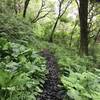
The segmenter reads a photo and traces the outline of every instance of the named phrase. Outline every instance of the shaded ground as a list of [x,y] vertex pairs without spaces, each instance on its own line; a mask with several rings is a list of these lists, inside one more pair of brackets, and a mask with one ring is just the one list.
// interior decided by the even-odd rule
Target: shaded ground
[[38,99],[39,100],[62,100],[62,99],[58,92],[59,92],[60,88],[58,87],[59,81],[59,74],[57,62],[53,54],[48,51],[49,50],[45,50],[41,52],[41,56],[42,54],[43,58],[44,56],[47,62],[47,67],[49,68],[47,68],[49,72],[47,76],[47,80],[45,82],[43,92]]
[[[47,76],[47,80],[45,80],[45,82],[43,86],[43,91],[41,95],[36,99],[38,100],[65,100],[64,97],[66,93],[65,93],[63,89],[58,86],[60,84],[59,73],[59,69],[56,58],[55,59],[54,53],[53,55],[50,51],[49,53],[49,50],[42,50],[44,51],[40,52],[40,55],[46,59],[47,63],[47,69],[49,72]],[[66,95],[66,100],[74,100],[70,98],[68,98],[70,97]]]

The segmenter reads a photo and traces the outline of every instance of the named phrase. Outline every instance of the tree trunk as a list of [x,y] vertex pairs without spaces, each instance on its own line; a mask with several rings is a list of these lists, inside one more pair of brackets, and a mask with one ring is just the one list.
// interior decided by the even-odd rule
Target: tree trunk
[[58,16],[54,25],[49,39],[49,42],[53,42],[53,38],[55,30],[57,26],[59,20],[59,16]]
[[26,17],[26,13],[30,0],[26,0],[24,6],[23,17],[25,18]]
[[16,15],[17,15],[17,11],[16,4],[16,0],[14,0],[14,10]]
[[70,42],[69,43],[69,47],[71,47],[72,43],[72,41],[74,33],[76,27],[78,22],[76,21],[71,33]]
[[88,0],[80,0],[79,14],[80,22],[80,54],[83,55],[88,55],[88,21],[87,23],[88,15]]

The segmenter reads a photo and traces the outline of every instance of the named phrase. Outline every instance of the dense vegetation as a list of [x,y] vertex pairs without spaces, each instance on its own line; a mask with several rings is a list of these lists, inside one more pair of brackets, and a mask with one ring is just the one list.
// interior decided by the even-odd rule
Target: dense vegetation
[[[41,56],[41,52],[49,52],[56,58],[50,58],[56,61],[53,63],[58,62],[54,66],[58,68],[59,74],[59,84],[58,86],[60,89],[58,94],[61,96],[62,100],[100,100],[100,41],[100,14],[99,16],[100,10],[100,3],[95,0],[79,0],[81,1],[73,0],[0,0],[0,59],[0,100],[36,100],[43,93],[45,81],[48,80],[47,74],[51,72],[48,71],[48,67],[53,66],[51,61],[49,65],[47,59],[43,56]],[[52,68],[51,71],[52,73]]]

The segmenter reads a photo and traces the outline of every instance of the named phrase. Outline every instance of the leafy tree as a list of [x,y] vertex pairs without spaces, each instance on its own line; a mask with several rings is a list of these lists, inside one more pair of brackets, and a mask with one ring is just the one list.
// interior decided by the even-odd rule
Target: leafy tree
[[58,14],[54,25],[52,30],[51,33],[49,40],[49,42],[53,42],[53,36],[56,28],[59,20],[64,14],[71,3],[73,1],[68,0],[70,1],[67,1],[66,8],[65,6],[64,10],[62,10],[62,6],[64,2],[64,0],[58,0],[59,4],[58,10]]

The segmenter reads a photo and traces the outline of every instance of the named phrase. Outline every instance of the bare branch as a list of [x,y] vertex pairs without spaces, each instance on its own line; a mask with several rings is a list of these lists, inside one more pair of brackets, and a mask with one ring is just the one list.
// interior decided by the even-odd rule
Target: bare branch
[[75,1],[78,7],[78,11],[80,7],[78,1],[76,0]]
[[45,14],[42,16],[40,16],[44,9],[46,9],[45,6],[45,2],[46,1],[42,0],[42,3],[40,8],[36,16],[31,22],[34,23],[41,19],[45,17],[49,14],[50,11],[49,11]]
[[94,42],[96,42],[100,33],[100,29],[99,29],[94,39]]
[[92,3],[90,8],[88,12],[89,15],[93,9],[95,3]]
[[60,16],[61,12],[61,8],[64,1],[65,0],[58,0],[59,2],[59,12],[58,16]]
[[66,7],[65,8],[62,13],[61,15],[60,13],[60,18],[63,16],[67,9],[70,5],[72,2],[72,0],[69,0],[67,3]]
[[41,19],[45,17],[49,14],[50,11],[47,12],[47,13],[42,16],[41,16],[36,19],[31,22],[34,23]]
[[[70,4],[71,4],[72,0],[70,0],[67,3],[66,7],[64,8],[64,10],[62,11],[62,4],[63,4],[64,0],[58,0],[59,1],[59,13],[56,19],[56,21],[55,21],[52,31],[51,31],[51,34],[49,39],[49,42],[53,42],[53,36],[59,20],[63,15],[66,11]],[[62,12],[61,11],[62,11]]]

